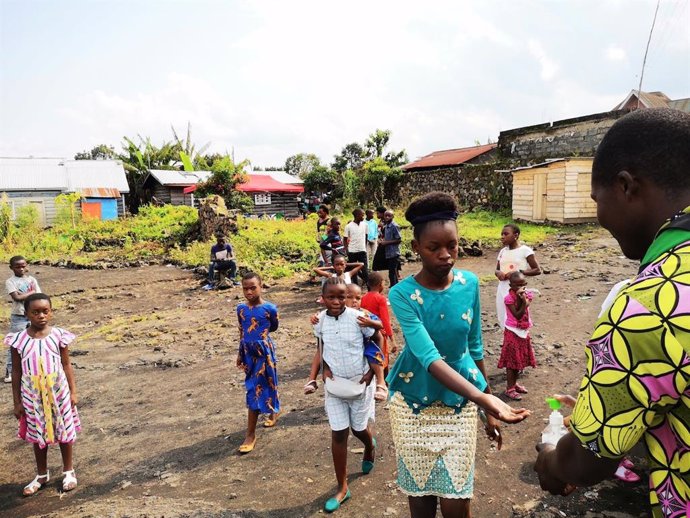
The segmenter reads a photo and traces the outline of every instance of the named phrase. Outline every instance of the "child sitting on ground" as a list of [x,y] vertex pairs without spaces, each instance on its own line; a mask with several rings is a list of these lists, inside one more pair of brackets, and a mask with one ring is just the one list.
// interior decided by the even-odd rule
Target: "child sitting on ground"
[[[391,325],[387,299],[382,293],[384,288],[383,281],[383,276],[377,272],[370,272],[367,282],[369,291],[361,298],[361,308],[368,311],[379,318],[383,324],[383,340],[381,346],[384,359],[384,374],[387,375],[389,363],[389,353],[397,353],[397,347]],[[389,349],[389,340],[391,346]]]
[[[376,389],[374,397],[375,401],[383,401],[389,396],[383,369],[384,357],[381,346],[383,342],[383,338],[380,332],[384,326],[380,319],[374,314],[360,308],[362,296],[361,289],[357,284],[347,284],[345,306],[360,311],[364,314],[358,318],[360,327],[366,327],[374,329],[374,333],[371,337],[365,340],[365,347],[364,354],[371,369],[374,373],[376,380]],[[312,361],[312,369],[313,375],[304,387],[305,395],[315,392],[318,387],[316,380],[322,359],[318,349]],[[332,376],[327,363],[323,361],[324,367],[324,378]],[[310,320],[312,325],[317,325],[319,321],[319,313],[315,313]]]
[[520,371],[527,367],[536,367],[536,362],[529,331],[533,324],[529,314],[529,307],[533,298],[532,294],[526,291],[527,280],[522,272],[516,271],[509,275],[510,290],[504,300],[507,311],[504,333],[504,339],[498,366],[500,368],[506,368],[507,388],[504,395],[513,400],[522,400],[521,394],[525,394],[529,391],[517,382]]

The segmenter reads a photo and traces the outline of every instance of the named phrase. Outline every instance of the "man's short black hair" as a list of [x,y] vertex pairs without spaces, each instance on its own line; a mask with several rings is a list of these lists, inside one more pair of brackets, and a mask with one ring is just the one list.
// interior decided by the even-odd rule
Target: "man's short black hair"
[[323,204],[321,204],[318,209],[318,210],[322,210],[325,214],[329,214],[330,212],[330,210],[328,206]]
[[638,110],[619,119],[608,131],[597,149],[592,169],[592,181],[605,185],[610,185],[620,171],[627,171],[632,174],[647,178],[670,193],[679,193],[690,190],[690,114],[669,108],[651,108]]
[[17,262],[22,261],[26,261],[25,257],[20,255],[17,255],[10,258],[9,263],[10,267],[13,267]]
[[380,206],[376,208],[376,212],[379,213],[385,213],[387,209],[383,206]]
[[242,281],[253,279],[257,279],[259,285],[262,285],[262,279],[259,273],[251,271],[246,273],[242,276]]

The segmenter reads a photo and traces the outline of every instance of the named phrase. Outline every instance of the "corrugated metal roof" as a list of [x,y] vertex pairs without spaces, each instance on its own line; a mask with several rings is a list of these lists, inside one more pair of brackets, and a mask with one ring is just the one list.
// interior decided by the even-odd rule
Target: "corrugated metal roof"
[[299,185],[303,184],[303,181],[299,178],[295,176],[288,174],[286,171],[281,170],[277,171],[252,171],[251,174],[260,175],[264,175],[271,176],[275,180],[282,183],[288,184]]
[[78,190],[83,197],[96,198],[119,198],[121,194],[117,189],[111,188],[83,188]]
[[67,171],[64,165],[64,159],[56,158],[0,158],[0,191],[35,190],[54,190],[61,191],[65,190],[68,184]]
[[511,169],[503,170],[498,170],[495,172],[509,172],[513,173],[525,170],[541,167],[549,165],[553,163],[565,161],[566,162],[573,160],[588,160],[593,161],[593,157],[567,157],[563,158],[559,158],[547,159],[543,162],[531,165],[519,167]]
[[94,188],[113,189],[123,193],[129,192],[125,171],[120,161],[108,160],[88,160],[80,161],[55,158],[0,158],[0,191],[43,190],[54,190],[64,192],[72,192],[86,188]]
[[67,170],[68,183],[68,191],[73,192],[85,189],[111,189],[119,192],[117,196],[121,193],[129,193],[129,188],[123,165],[120,161],[108,160],[70,160],[65,162],[65,166]]
[[194,185],[202,181],[204,181],[211,175],[211,171],[198,171],[188,172],[176,170],[151,170],[150,173],[162,186],[175,186],[184,187]]
[[669,101],[668,107],[688,113],[690,113],[690,98],[684,98],[686,99],[681,99]]
[[436,151],[428,155],[422,157],[402,167],[403,170],[409,170],[438,167],[460,165],[476,157],[492,150],[496,148],[497,144],[488,144],[486,145],[469,147],[465,148]]

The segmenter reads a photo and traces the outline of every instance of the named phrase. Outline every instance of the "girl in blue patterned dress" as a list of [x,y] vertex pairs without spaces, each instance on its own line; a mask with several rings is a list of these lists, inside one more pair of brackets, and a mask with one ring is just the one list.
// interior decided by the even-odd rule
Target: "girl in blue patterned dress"
[[412,201],[404,217],[414,226],[413,251],[420,255],[422,270],[395,285],[388,294],[392,308],[403,332],[406,345],[393,366],[387,379],[391,395],[390,412],[392,435],[396,451],[399,488],[407,495],[412,518],[435,517],[438,502],[445,518],[465,518],[470,516],[470,499],[473,494],[474,459],[476,446],[476,421],[479,405],[489,414],[485,429],[490,440],[497,440],[499,449],[502,441],[497,419],[510,423],[520,421],[530,414],[526,409],[514,409],[493,395],[486,381],[481,330],[478,278],[470,272],[453,269],[458,253],[457,206],[452,196],[435,191]]
[[256,427],[259,413],[270,414],[264,423],[264,427],[272,427],[276,424],[280,409],[277,387],[278,381],[276,366],[275,345],[268,333],[277,330],[279,323],[278,310],[274,304],[264,301],[262,297],[262,281],[258,274],[251,272],[243,275],[242,288],[247,302],[237,305],[237,313],[240,330],[240,344],[236,362],[238,367],[245,372],[246,402],[248,410],[248,422],[245,440],[238,450],[241,453],[249,453],[254,449],[256,438]]

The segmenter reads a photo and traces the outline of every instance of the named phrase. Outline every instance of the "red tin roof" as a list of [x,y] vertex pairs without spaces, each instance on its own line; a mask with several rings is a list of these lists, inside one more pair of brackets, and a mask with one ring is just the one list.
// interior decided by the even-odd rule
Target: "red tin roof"
[[[250,179],[245,183],[239,184],[235,187],[238,191],[247,192],[286,192],[299,193],[304,191],[303,185],[281,183],[267,175],[258,175],[250,174],[246,176]],[[197,189],[195,184],[182,190],[185,194],[193,192]]]
[[420,158],[402,167],[403,170],[411,170],[460,165],[478,156],[488,152],[496,148],[497,143],[457,149],[444,150],[436,151]]

